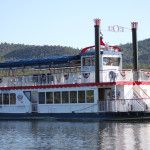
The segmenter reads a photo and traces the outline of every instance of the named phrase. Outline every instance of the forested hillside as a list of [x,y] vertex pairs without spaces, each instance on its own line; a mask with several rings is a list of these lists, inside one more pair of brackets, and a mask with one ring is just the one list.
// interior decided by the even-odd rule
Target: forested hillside
[[[145,39],[147,40],[139,41],[138,44],[138,51],[139,68],[144,69],[150,69],[150,39]],[[126,68],[132,68],[133,52],[132,48],[132,44],[127,44],[123,45],[120,45],[118,46],[123,52],[124,53],[123,58],[123,67]]]
[[74,55],[79,53],[79,51],[80,50],[69,47],[55,46],[46,46],[48,45],[42,46],[29,45],[15,44],[1,43],[0,46],[0,57],[5,59],[9,59],[13,60],[18,59],[37,58],[46,57],[58,56],[69,55]]
[[[74,55],[80,53],[81,50],[72,48],[73,47],[54,46],[49,46],[47,45],[43,46],[27,45],[21,44],[17,44],[1,43],[0,46],[0,61],[11,60],[20,59],[35,58],[48,57],[55,56]],[[150,39],[145,39],[147,40],[140,41],[138,42],[139,54],[139,68],[146,69],[150,69]],[[132,68],[132,44],[130,43],[126,44],[117,46],[124,52],[123,59],[123,68]]]

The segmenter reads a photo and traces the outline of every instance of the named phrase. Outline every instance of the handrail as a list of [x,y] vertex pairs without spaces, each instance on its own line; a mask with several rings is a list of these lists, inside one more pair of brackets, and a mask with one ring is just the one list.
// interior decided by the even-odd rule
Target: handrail
[[[139,86],[137,86],[141,89],[139,90],[142,90],[143,93],[150,99],[150,98],[144,90]],[[136,85],[137,85],[135,82],[133,83]]]
[[144,71],[150,71],[150,70],[146,69],[139,69],[137,70]]

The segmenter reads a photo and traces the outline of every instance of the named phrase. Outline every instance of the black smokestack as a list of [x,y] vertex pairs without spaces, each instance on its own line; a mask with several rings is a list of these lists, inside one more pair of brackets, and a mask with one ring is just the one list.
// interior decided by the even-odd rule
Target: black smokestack
[[137,36],[137,30],[138,22],[133,22],[131,23],[132,27],[132,34],[133,48],[133,68],[135,72],[138,68],[138,49]]
[[99,58],[100,44],[100,23],[101,19],[94,19],[95,26],[94,24],[95,30],[95,83],[99,83],[100,76],[99,71],[99,61],[100,63]]

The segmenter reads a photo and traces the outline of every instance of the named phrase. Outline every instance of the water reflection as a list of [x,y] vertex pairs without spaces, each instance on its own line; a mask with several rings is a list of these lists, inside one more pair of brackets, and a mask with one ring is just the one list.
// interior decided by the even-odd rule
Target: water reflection
[[50,149],[52,150],[61,149],[78,150],[76,149],[93,150],[128,150],[126,149],[133,150],[131,149],[141,150],[150,149],[150,145],[149,141],[150,135],[150,122],[123,122],[125,123],[117,122],[60,122],[38,121],[0,121],[0,142],[1,144],[0,149],[28,149],[32,150],[33,149]]

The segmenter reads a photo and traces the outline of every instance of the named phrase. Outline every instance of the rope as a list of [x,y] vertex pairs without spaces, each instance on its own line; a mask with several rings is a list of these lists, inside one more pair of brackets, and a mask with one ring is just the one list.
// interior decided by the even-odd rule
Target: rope
[[94,104],[88,107],[77,110],[73,111],[74,112],[78,111],[85,110],[98,104]]

